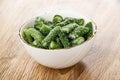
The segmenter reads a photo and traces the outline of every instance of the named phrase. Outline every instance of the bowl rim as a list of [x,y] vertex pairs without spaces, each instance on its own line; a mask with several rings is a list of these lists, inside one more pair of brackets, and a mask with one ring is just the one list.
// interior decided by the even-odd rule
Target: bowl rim
[[98,30],[97,27],[96,23],[90,18],[89,18],[85,16],[82,16],[88,18],[90,21],[91,19],[91,21],[94,25],[95,30],[94,31],[92,36],[84,42],[79,45],[74,46],[66,48],[54,49],[50,49],[38,48],[27,43],[23,38],[21,32],[22,34],[23,29],[27,23],[28,23],[32,20],[34,19],[34,21],[36,17],[32,18],[27,21],[23,23],[19,29],[19,34],[18,34],[20,39],[22,42],[30,47],[41,50],[51,51],[55,51],[66,50],[74,48],[80,46],[89,41],[93,39],[95,36]]

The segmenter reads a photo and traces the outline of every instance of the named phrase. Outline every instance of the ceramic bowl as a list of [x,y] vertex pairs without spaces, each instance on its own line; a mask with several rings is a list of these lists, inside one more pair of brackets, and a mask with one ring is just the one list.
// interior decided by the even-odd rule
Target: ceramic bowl
[[48,49],[37,48],[30,45],[24,40],[21,34],[22,34],[23,29],[27,28],[29,26],[34,24],[34,22],[35,18],[32,19],[27,22],[21,26],[20,31],[19,29],[19,33],[20,39],[22,43],[32,58],[36,60],[39,63],[45,66],[52,68],[58,68],[56,69],[66,68],[72,66],[82,60],[86,55],[90,49],[93,43],[94,39],[93,39],[96,33],[97,28],[94,22],[90,19],[86,17],[79,14],[80,13],[66,12],[49,12],[47,14],[47,12],[45,13],[41,15],[39,15],[48,20],[52,20],[52,19],[55,14],[59,14],[63,16],[64,17],[69,17],[67,16],[71,17],[80,18],[84,18],[86,23],[90,21],[92,22],[94,31],[93,34],[93,36],[89,39],[80,45],[74,47],[63,49],[47,50]]

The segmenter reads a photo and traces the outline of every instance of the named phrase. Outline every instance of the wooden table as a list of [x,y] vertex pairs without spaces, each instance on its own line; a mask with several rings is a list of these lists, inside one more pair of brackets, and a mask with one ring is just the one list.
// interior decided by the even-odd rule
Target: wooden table
[[[0,80],[120,80],[120,0],[0,0]],[[43,66],[39,64],[30,57],[27,52],[24,48],[19,39],[18,34],[19,29],[21,25],[22,24],[26,21],[33,17],[37,16],[46,11],[57,10],[69,10],[78,12],[91,18],[96,22],[98,27],[98,31],[93,45],[87,56],[79,63],[72,67],[66,69],[58,70],[48,68]]]

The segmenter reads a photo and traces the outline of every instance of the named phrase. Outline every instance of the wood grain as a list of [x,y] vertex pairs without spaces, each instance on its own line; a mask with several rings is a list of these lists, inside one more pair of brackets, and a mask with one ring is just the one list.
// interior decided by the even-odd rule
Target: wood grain
[[[0,0],[0,80],[120,80],[120,0],[51,0]],[[39,15],[44,12],[53,10],[57,10],[69,10],[78,12],[81,14],[88,16],[94,20],[98,26],[98,31],[93,45],[87,56],[79,63],[72,67],[66,69],[60,70],[51,69],[43,66],[39,64],[30,57],[27,53],[20,41],[18,36],[18,32],[21,25],[22,24],[29,19]]]

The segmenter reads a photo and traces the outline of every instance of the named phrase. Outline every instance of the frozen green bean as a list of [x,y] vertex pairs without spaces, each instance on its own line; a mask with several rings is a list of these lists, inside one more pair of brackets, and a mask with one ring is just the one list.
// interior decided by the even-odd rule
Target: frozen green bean
[[65,23],[68,21],[63,21],[61,22],[56,24],[56,26],[62,26],[60,27],[67,25],[69,23]]
[[69,24],[65,26],[64,25],[61,29],[62,32],[68,33],[72,31],[73,30],[75,30],[73,29],[79,26],[79,25],[75,23],[70,23],[72,24]]
[[35,40],[39,41],[41,43],[44,38],[44,37],[40,32],[33,28],[29,28],[28,30],[30,34],[34,39]]
[[71,23],[75,23],[76,19],[77,18],[67,17],[65,19],[66,23],[70,24]]
[[75,18],[67,17],[63,20],[63,21],[55,25],[62,26],[64,26],[71,23],[73,23],[77,20]]
[[32,42],[32,45],[39,48],[40,46],[41,48],[41,43],[40,45],[39,41],[35,40]]
[[42,40],[40,39],[44,37],[40,37],[43,36],[37,31],[33,28],[28,28],[30,29],[24,29],[24,36],[26,41],[30,44],[36,47],[40,47],[40,43]]
[[59,36],[57,36],[55,40],[60,46],[62,49],[63,46],[60,40]]
[[49,48],[50,49],[58,49],[62,47],[56,42],[54,41],[51,41]]
[[49,26],[53,25],[53,22],[46,20],[44,23],[44,24]]
[[24,29],[22,33],[22,38],[23,36],[24,40],[28,42],[27,39],[25,32],[28,30],[26,29]]
[[56,26],[56,27],[52,29],[49,33],[44,39],[42,42],[42,46],[44,47],[48,47],[51,41],[56,37],[60,30],[60,26]]
[[77,18],[76,23],[81,26],[82,25],[84,25],[84,19],[78,19]]
[[66,35],[64,35],[66,34],[60,31],[59,36],[60,39],[62,44],[64,47],[65,48],[66,48],[70,47],[70,43]]
[[23,38],[28,42],[26,43],[32,44],[33,40],[33,38],[32,38],[30,33],[28,29],[24,29],[23,34],[24,35]]
[[55,24],[63,21],[63,20],[62,16],[58,15],[55,15],[53,19],[53,21]]
[[43,24],[41,28],[40,27],[40,32],[44,35],[50,34],[49,33],[51,29],[51,28],[46,25]]
[[83,36],[85,34],[89,31],[89,28],[81,26],[80,26],[76,28],[69,34],[69,38],[74,39],[80,37],[78,36]]
[[85,41],[84,37],[79,37],[75,39],[72,41],[72,44],[73,46],[78,45],[84,42]]
[[93,34],[93,27],[92,22],[88,22],[85,26],[85,27],[89,28],[89,32],[85,35],[84,34],[85,39],[86,39],[90,38]]
[[39,29],[43,26],[41,25],[46,21],[44,19],[40,17],[36,17],[34,27],[35,28],[41,30]]

